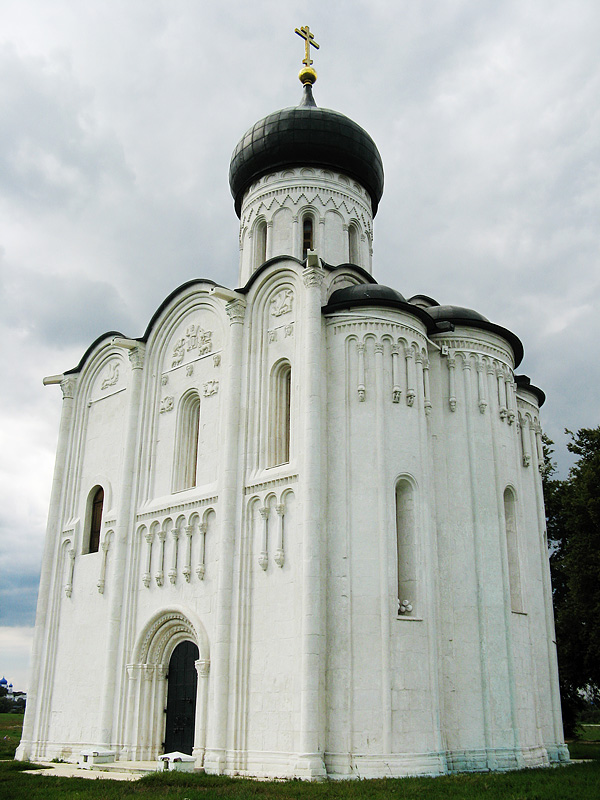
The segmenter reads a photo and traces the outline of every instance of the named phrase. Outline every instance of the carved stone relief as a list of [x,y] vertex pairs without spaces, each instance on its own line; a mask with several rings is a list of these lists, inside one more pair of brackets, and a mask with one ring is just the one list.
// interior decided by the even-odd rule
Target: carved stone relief
[[293,293],[291,289],[282,289],[271,299],[270,304],[271,315],[275,317],[279,317],[285,314],[292,312],[293,302]]
[[160,405],[160,413],[166,413],[172,411],[174,407],[174,396],[167,396],[161,400]]
[[119,378],[119,367],[118,363],[113,361],[108,366],[107,370],[106,375],[102,381],[101,386],[101,390],[105,390],[113,386],[118,382]]
[[171,359],[171,365],[173,368],[179,366],[183,361],[186,352],[190,352],[197,350],[199,356],[205,355],[211,352],[213,347],[212,338],[213,332],[209,330],[205,330],[198,324],[191,324],[186,329],[185,336],[178,339],[175,344]]
[[211,380],[203,383],[203,396],[208,397],[217,393],[219,388],[219,381],[215,380]]

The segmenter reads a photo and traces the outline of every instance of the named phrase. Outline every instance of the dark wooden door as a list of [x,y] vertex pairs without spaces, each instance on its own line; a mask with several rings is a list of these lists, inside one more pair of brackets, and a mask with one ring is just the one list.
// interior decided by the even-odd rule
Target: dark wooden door
[[169,662],[168,677],[165,746],[165,753],[178,751],[191,755],[194,741],[196,702],[197,678],[195,662],[199,657],[198,647],[190,641],[185,641],[176,646]]

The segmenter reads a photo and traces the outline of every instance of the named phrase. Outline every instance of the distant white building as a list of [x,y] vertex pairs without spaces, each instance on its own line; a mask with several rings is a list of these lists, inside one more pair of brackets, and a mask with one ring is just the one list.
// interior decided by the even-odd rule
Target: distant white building
[[383,189],[382,161],[370,136],[346,116],[314,106],[311,70],[303,70],[302,105],[276,112],[252,127],[234,150],[229,178],[240,223],[240,288],[233,291],[201,278],[179,287],[162,304],[138,340],[111,331],[95,340],[74,369],[48,380],[62,387],[63,408],[38,605],[31,686],[18,758],[76,758],[82,747],[110,748],[123,760],[155,759],[166,750],[188,751],[207,772],[309,778],[447,773],[541,765],[569,759],[562,734],[542,486],[539,406],[544,394],[515,372],[523,353],[517,336],[472,311],[418,296],[407,301],[397,290],[378,285],[371,276],[373,220]]

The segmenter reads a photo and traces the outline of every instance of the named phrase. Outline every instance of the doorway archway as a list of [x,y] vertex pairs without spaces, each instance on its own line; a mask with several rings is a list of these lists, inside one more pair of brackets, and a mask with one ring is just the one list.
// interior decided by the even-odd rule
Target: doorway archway
[[[128,683],[126,714],[126,743],[123,755],[130,760],[154,760],[162,753],[176,750],[189,753],[195,757],[197,768],[203,765],[206,737],[209,671],[210,667],[208,638],[205,629],[197,615],[183,607],[172,606],[157,613],[148,621],[138,636],[131,663],[127,665]],[[172,707],[170,714],[165,714],[170,694]],[[189,697],[193,685],[194,693]]]
[[167,681],[167,696],[165,738],[164,748],[165,752],[172,752],[177,751],[191,755],[193,749],[194,741],[196,710],[196,701],[198,677],[195,664],[199,657],[198,647],[192,641],[182,641],[174,649],[169,662]]

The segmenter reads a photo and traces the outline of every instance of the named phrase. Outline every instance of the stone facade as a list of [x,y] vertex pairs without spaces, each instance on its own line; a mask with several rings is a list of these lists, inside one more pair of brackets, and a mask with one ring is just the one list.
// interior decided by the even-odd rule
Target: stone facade
[[[428,316],[434,301],[335,303],[350,287],[371,287],[372,215],[368,192],[341,172],[305,167],[274,171],[254,182],[244,196],[240,216],[240,289],[231,292],[203,279],[183,285],[164,302],[139,340],[106,333],[91,346],[76,369],[51,379],[63,389],[63,407],[38,606],[31,686],[19,758],[76,760],[81,748],[109,748],[122,760],[156,759],[163,751],[169,660],[178,643],[192,640],[198,648],[194,747],[197,766],[216,773],[315,778],[434,774],[543,765],[569,759],[562,732],[540,466],[539,390],[516,376],[515,337],[478,317],[440,326]],[[92,501],[99,486],[104,492],[99,548],[89,553]],[[311,215],[313,248],[303,260],[303,221]]]

